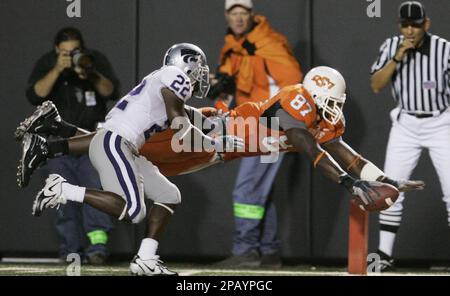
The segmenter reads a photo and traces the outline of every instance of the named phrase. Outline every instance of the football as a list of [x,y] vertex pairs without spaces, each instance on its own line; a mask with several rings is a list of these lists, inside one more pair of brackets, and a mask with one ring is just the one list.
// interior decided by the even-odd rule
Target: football
[[364,205],[364,203],[357,197],[353,195],[352,202],[359,206],[363,210],[373,212],[381,211],[386,209],[393,205],[397,199],[399,195],[399,191],[393,186],[389,184],[373,181],[369,181],[370,184],[373,191],[371,191],[370,196],[374,202],[368,205]]

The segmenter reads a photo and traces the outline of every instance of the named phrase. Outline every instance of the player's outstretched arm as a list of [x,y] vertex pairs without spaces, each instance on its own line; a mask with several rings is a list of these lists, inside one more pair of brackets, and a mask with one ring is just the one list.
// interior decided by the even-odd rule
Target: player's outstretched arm
[[[165,104],[167,114],[171,129],[174,130],[177,140],[190,140],[192,151],[201,151],[203,147],[202,146],[204,142],[210,142],[216,151],[221,152],[240,149],[244,146],[243,140],[234,136],[224,136],[214,139],[206,135],[198,128],[192,124],[186,112],[184,102],[180,99],[168,88],[163,88],[161,91]],[[197,142],[202,147],[195,147]],[[195,141],[196,138],[201,139],[201,141]]]
[[423,181],[403,180],[393,180],[386,176],[382,170],[381,170],[371,162],[363,157],[351,148],[348,144],[341,140],[336,140],[323,144],[322,147],[329,152],[332,157],[339,163],[342,168],[363,180],[370,181],[378,181],[393,185],[400,191],[406,192],[404,191],[420,190],[424,189],[425,184]]
[[346,173],[332,157],[319,145],[315,139],[306,129],[296,128],[292,128],[288,130],[287,129],[286,133],[289,143],[302,152],[306,153],[306,154],[313,162],[314,167],[318,168],[329,178],[338,183],[340,182],[340,176]]
[[325,175],[334,181],[342,185],[353,195],[358,199],[360,204],[366,209],[373,210],[380,210],[379,205],[378,196],[380,195],[377,188],[382,184],[380,182],[355,179],[345,172],[329,153],[322,149],[322,148],[313,137],[306,129],[296,128],[292,128],[286,131],[289,142],[301,152],[305,152],[312,161],[315,168],[319,168]]

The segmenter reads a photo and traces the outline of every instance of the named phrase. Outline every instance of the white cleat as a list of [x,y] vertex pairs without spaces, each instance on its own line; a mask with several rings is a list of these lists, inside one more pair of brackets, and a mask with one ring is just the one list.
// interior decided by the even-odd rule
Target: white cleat
[[175,272],[168,269],[160,259],[159,261],[159,256],[155,255],[152,259],[142,260],[137,254],[130,264],[130,271],[132,275],[139,276],[178,276],[178,273]]
[[62,193],[62,184],[67,181],[58,174],[51,174],[46,180],[46,184],[42,190],[38,193],[33,204],[32,213],[35,216],[40,216],[44,210],[44,209],[49,208],[59,207],[60,204],[66,204],[67,200]]

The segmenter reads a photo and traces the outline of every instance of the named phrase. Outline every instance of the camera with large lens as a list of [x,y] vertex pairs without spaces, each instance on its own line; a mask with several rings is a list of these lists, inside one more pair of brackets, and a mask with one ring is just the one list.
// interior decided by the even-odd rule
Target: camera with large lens
[[74,67],[79,67],[86,70],[89,70],[93,68],[94,64],[93,65],[94,60],[92,54],[91,54],[87,51],[80,49],[74,49],[70,54],[70,55],[72,59],[72,63]]

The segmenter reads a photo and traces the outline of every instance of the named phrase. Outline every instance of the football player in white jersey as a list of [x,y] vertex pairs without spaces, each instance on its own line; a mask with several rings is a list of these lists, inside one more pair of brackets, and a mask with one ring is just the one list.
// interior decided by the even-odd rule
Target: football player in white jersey
[[[181,43],[171,47],[165,54],[163,67],[146,76],[139,85],[119,101],[106,117],[106,122],[93,139],[89,147],[90,160],[100,175],[103,191],[90,189],[73,185],[57,174],[52,174],[47,178],[45,187],[37,194],[33,207],[33,215],[40,215],[44,209],[64,204],[69,200],[88,204],[121,220],[138,223],[146,217],[146,207],[144,201],[144,196],[154,201],[150,212],[146,237],[142,240],[139,251],[130,264],[131,273],[137,275],[178,275],[166,268],[156,254],[158,243],[162,230],[170,217],[167,212],[173,214],[175,207],[182,201],[178,188],[159,172],[158,168],[137,152],[148,138],[156,133],[170,127],[175,130],[178,141],[201,137],[203,143],[210,143],[215,150],[220,151],[243,147],[242,140],[231,135],[213,139],[191,124],[184,108],[184,103],[192,96],[199,98],[205,97],[209,89],[209,70],[205,55],[199,47],[188,43]],[[183,126],[183,133],[178,132]]]

